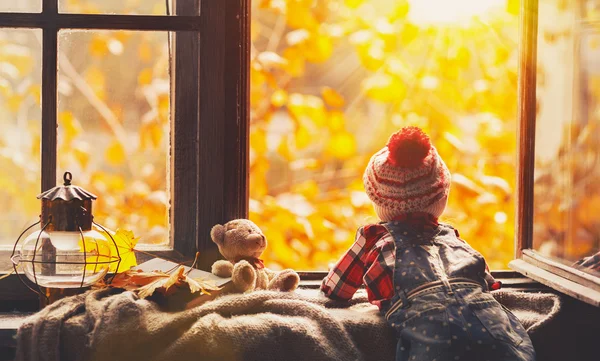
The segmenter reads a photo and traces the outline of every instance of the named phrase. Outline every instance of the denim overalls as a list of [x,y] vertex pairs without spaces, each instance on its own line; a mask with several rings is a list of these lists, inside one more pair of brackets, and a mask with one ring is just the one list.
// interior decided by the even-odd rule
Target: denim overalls
[[395,329],[398,340],[396,355],[396,361],[438,361],[471,360],[478,361],[511,360],[535,360],[535,354],[531,341],[526,331],[515,316],[495,300],[489,292],[485,279],[485,262],[482,256],[459,238],[452,227],[441,224],[435,229],[423,231],[401,222],[388,222],[383,224],[393,237],[396,245],[396,256],[394,276],[395,293],[389,305],[381,307],[387,321]]

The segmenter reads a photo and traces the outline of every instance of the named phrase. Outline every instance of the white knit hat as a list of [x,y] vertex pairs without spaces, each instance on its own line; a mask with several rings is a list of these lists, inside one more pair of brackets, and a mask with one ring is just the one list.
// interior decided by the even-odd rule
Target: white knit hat
[[382,221],[389,221],[400,214],[416,212],[425,212],[437,217],[441,215],[446,207],[450,186],[451,175],[445,164],[432,145],[428,136],[418,127],[409,126],[403,128],[391,136],[386,146],[372,157],[362,177],[367,195],[373,203],[376,213]]

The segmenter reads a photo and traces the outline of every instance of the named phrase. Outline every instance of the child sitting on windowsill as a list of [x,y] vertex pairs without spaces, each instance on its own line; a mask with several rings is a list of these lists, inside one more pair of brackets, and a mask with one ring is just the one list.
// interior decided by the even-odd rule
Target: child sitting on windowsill
[[458,230],[437,221],[446,207],[450,185],[450,173],[426,134],[418,127],[405,127],[391,136],[388,144],[371,158],[363,177],[364,186],[382,223],[363,226],[358,229],[355,242],[324,279],[320,289],[331,299],[349,300],[363,283],[366,287],[369,301],[377,306],[388,322],[396,331],[397,339],[396,360],[445,360],[528,360],[535,360],[535,354],[532,344],[524,328],[513,314],[498,303],[489,292],[489,288],[498,289],[499,285],[488,272],[484,258],[459,237]]

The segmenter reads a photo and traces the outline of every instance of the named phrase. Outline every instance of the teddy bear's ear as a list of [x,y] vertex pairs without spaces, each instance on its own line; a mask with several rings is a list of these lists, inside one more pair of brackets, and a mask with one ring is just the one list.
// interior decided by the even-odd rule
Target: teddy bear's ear
[[214,226],[213,226],[210,233],[211,237],[211,238],[215,244],[219,245],[223,245],[225,232],[225,227],[222,225],[218,224]]

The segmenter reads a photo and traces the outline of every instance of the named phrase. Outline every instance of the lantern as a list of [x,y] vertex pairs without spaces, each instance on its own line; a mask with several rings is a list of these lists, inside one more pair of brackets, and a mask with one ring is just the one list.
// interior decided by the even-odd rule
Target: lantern
[[[16,268],[21,263],[23,273],[36,285],[42,294],[40,287],[53,288],[79,288],[89,286],[103,279],[107,272],[111,263],[117,263],[117,269],[121,260],[116,243],[109,232],[103,227],[93,221],[92,202],[97,197],[80,187],[71,184],[72,176],[70,172],[66,172],[63,177],[65,185],[55,187],[41,194],[36,198],[41,199],[41,210],[40,221],[28,227],[19,237],[15,243],[11,258],[15,272],[21,278]],[[27,236],[18,251],[19,241],[27,231],[39,224],[41,228]],[[91,228],[94,224],[111,238],[111,245],[104,234]]]

